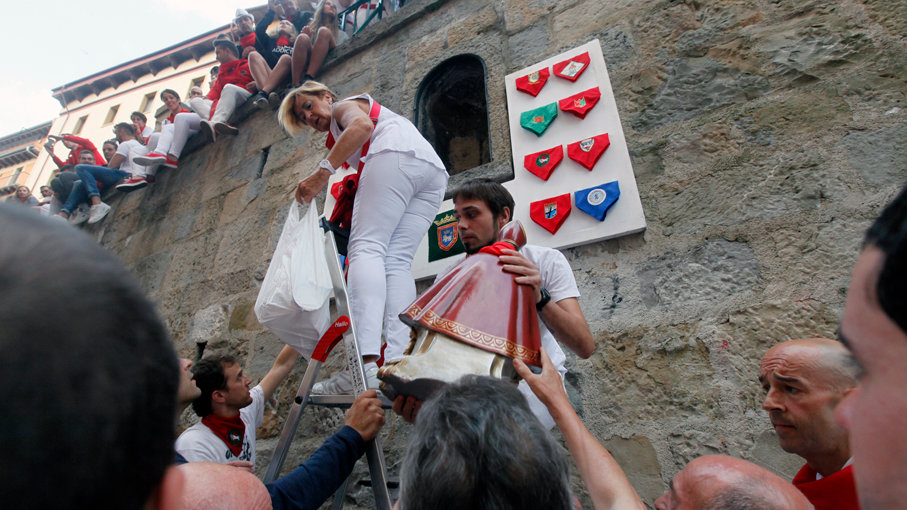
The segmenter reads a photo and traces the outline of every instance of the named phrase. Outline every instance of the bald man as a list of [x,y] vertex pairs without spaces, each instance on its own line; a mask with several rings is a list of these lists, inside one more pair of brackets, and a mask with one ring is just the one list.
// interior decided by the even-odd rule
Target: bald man
[[788,341],[775,346],[766,353],[761,362],[759,379],[766,393],[762,408],[768,411],[782,448],[803,458],[807,462],[794,478],[793,483],[810,501],[817,510],[834,509],[846,510],[859,508],[851,462],[851,453],[847,430],[835,420],[834,410],[838,403],[856,387],[858,368],[848,350],[838,341],[821,338]]
[[778,476],[765,469],[744,460],[722,455],[711,455],[698,458],[692,461],[674,477],[670,485],[670,490],[655,502],[656,510],[719,510],[732,508],[736,510],[807,510],[812,508],[810,502],[790,484]]

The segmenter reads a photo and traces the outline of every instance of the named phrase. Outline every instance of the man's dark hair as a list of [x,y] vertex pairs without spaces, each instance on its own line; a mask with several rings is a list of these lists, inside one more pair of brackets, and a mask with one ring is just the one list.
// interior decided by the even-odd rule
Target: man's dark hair
[[94,152],[90,149],[83,149],[79,151],[79,155],[81,156],[81,154],[86,153],[90,154],[93,156],[94,156]]
[[133,117],[137,117],[141,119],[143,122],[147,122],[147,118],[143,113],[136,111],[135,111],[130,114],[130,119]]
[[193,378],[197,386],[201,391],[201,395],[192,402],[192,406],[195,413],[200,417],[204,417],[212,413],[211,397],[213,392],[217,390],[222,390],[226,388],[226,378],[224,372],[225,367],[237,363],[236,358],[230,355],[219,355],[205,358],[195,363],[192,368]]
[[876,285],[876,292],[880,306],[887,316],[899,326],[901,330],[907,333],[907,186],[905,186],[893,201],[887,205],[878,218],[866,233],[865,244],[875,246],[886,254]]
[[174,457],[176,395],[179,377],[177,359],[165,328],[137,281],[116,258],[84,233],[27,211],[0,205],[0,238],[16,241],[0,243],[0,382],[2,386],[0,432],[5,444],[0,449],[0,488],[4,509],[67,508],[111,505],[125,509],[143,509]]
[[491,510],[540,509],[569,510],[573,508],[568,466],[564,452],[532,413],[526,400],[513,384],[496,379],[471,375],[440,389],[421,409],[405,453],[401,471],[400,510],[415,510],[438,508],[469,508]]
[[129,134],[133,136],[135,135],[135,130],[133,126],[128,123],[122,122],[115,125],[113,129],[115,133],[119,130],[125,130]]
[[161,91],[160,96],[160,98],[163,102],[165,93],[170,94],[177,98],[177,100],[180,100],[180,96],[175,90],[171,89],[165,89]]
[[510,220],[512,220],[515,206],[514,200],[511,194],[499,183],[490,179],[484,178],[468,181],[461,185],[453,192],[452,197],[454,204],[460,199],[473,200],[481,200],[486,203],[495,218],[502,214],[505,207],[509,208]]

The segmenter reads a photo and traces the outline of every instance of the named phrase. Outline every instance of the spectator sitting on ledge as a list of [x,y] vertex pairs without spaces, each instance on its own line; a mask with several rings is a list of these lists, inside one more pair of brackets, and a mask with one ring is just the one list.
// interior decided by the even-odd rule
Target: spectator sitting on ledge
[[348,38],[347,34],[339,31],[338,22],[338,8],[334,0],[324,0],[315,13],[311,22],[302,29],[294,44],[293,52],[291,80],[293,84],[292,88],[298,87],[302,82],[313,79],[318,73],[329,52]]
[[104,164],[108,161],[114,156],[116,152],[118,147],[118,143],[115,138],[106,140],[102,145],[103,157],[105,158],[101,160],[96,160],[96,162],[91,164]]
[[236,135],[239,130],[227,122],[237,107],[247,100],[256,87],[246,60],[240,58],[235,44],[230,36],[226,34],[221,34],[214,39],[213,43],[217,60],[220,64],[217,78],[207,96],[203,98],[194,98],[189,101],[193,110],[203,119],[200,124],[201,131],[208,141],[215,141],[218,133],[223,134]]
[[253,103],[260,109],[275,108],[279,105],[281,97],[275,91],[288,80],[291,68],[293,48],[292,44],[298,33],[293,24],[288,20],[278,21],[276,32],[268,32],[268,27],[275,17],[277,6],[274,0],[269,0],[268,5],[269,9],[261,19],[256,32],[256,40],[261,49],[249,53],[248,58],[249,66],[259,90],[253,97]]
[[87,198],[92,205],[89,214],[88,223],[96,223],[102,220],[110,210],[110,206],[101,201],[99,186],[106,189],[114,185],[131,174],[132,166],[128,156],[133,149],[141,146],[135,138],[135,131],[131,124],[123,122],[114,125],[114,132],[119,143],[116,153],[106,167],[93,165],[79,164],[74,168],[81,181],[75,185],[69,197],[58,214],[68,219],[78,202]]
[[[107,160],[98,152],[96,147],[90,140],[70,134],[64,134],[63,136],[49,135],[48,136],[44,146],[59,169],[66,165],[78,165],[79,155],[85,149],[91,150],[94,154],[95,160],[101,164],[106,164]],[[54,146],[57,141],[62,141],[63,145],[71,151],[65,160],[60,159],[53,153]]]
[[189,137],[198,132],[200,127],[201,119],[197,114],[183,108],[178,93],[171,89],[166,89],[159,95],[171,113],[163,122],[161,132],[152,136],[147,147],[139,147],[133,160],[135,167],[132,177],[116,187],[119,191],[127,192],[142,188],[151,182],[147,177],[155,175],[157,168],[161,165],[173,168],[178,167],[178,159]]
[[154,132],[154,128],[147,125],[147,118],[142,112],[135,111],[129,116],[136,133],[136,140],[140,143],[144,145],[148,143],[148,139]]

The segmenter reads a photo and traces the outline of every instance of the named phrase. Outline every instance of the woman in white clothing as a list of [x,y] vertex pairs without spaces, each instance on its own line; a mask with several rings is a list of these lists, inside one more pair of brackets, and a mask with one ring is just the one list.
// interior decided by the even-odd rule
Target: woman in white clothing
[[[383,321],[387,343],[409,342],[409,330],[397,317],[417,296],[411,266],[415,251],[438,211],[447,185],[448,175],[439,157],[410,121],[378,104],[366,94],[340,100],[322,83],[307,81],[284,98],[278,113],[280,124],[293,135],[307,126],[321,132],[329,132],[329,144],[334,141],[332,148],[316,170],[297,185],[296,198],[301,203],[309,202],[327,186],[329,177],[345,162],[361,171],[353,204],[350,238],[348,248],[349,271],[347,278],[351,310],[369,387],[377,387],[377,367],[374,362],[379,358]],[[348,373],[342,373],[312,389],[321,393],[339,393],[352,391]]]
[[131,178],[117,186],[118,190],[126,192],[141,188],[147,185],[149,181],[148,177],[153,176],[157,167],[162,165],[174,168],[178,166],[179,157],[189,137],[198,132],[201,119],[198,114],[182,107],[178,93],[170,89],[166,89],[161,92],[160,97],[170,112],[169,116],[163,121],[161,131],[153,134],[149,137],[147,148],[148,153],[136,155],[133,160],[137,167]]

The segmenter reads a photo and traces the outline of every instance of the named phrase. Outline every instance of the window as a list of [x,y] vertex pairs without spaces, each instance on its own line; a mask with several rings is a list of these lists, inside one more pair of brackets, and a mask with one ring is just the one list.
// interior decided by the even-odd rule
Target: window
[[190,92],[192,88],[196,86],[201,87],[204,81],[205,76],[200,76],[202,77],[198,77],[191,80],[189,87],[186,92],[185,97],[188,98],[190,97]]
[[72,133],[76,135],[80,134],[82,130],[87,119],[87,115],[80,117],[76,122],[72,130]]
[[484,62],[476,55],[458,55],[443,62],[429,72],[420,85],[416,99],[415,125],[433,146],[451,175],[490,162],[489,127]]
[[156,92],[152,92],[145,95],[142,100],[140,105],[139,112],[146,113],[150,111],[155,98]]
[[24,167],[18,167],[13,174],[8,184],[11,185],[17,184],[17,181],[20,176],[22,172]]
[[113,123],[114,121],[120,105],[116,105],[111,107],[108,112],[102,125],[102,126],[106,126]]

